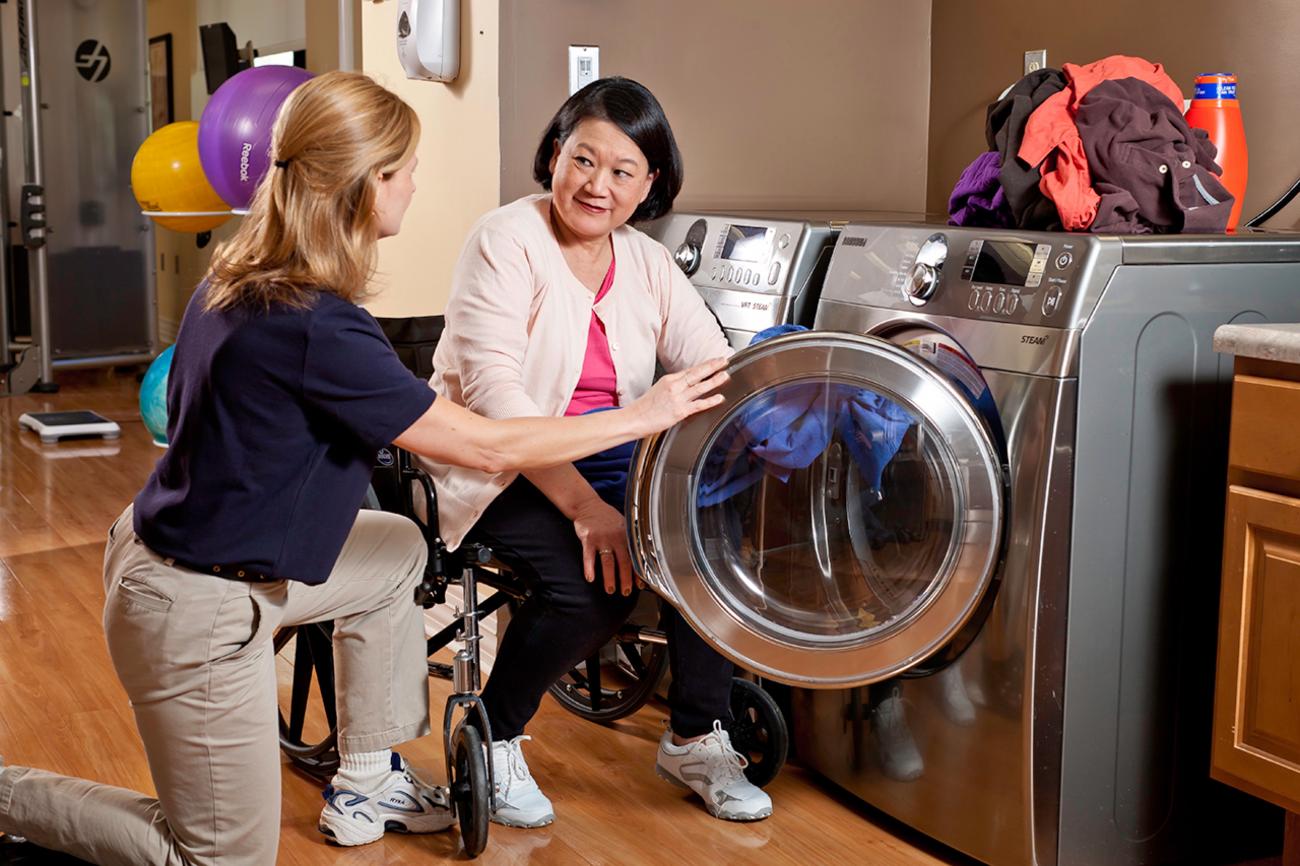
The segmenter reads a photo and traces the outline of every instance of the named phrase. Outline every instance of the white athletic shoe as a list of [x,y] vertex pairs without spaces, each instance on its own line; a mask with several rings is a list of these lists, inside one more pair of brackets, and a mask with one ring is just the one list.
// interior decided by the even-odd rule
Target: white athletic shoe
[[491,820],[496,823],[516,828],[533,828],[545,826],[553,822],[555,817],[551,802],[540,790],[522,754],[521,745],[532,737],[522,735],[506,741],[494,741],[491,748],[495,789]]
[[448,806],[447,792],[441,787],[430,785],[415,776],[408,764],[394,751],[392,759],[392,770],[382,786],[375,792],[364,794],[330,785],[322,791],[326,804],[320,815],[318,829],[334,843],[344,846],[356,846],[378,841],[386,832],[417,833],[431,833],[448,829],[454,822]]
[[702,797],[708,810],[715,818],[738,821],[756,821],[772,815],[772,801],[766,793],[748,781],[743,773],[748,761],[732,748],[728,732],[723,729],[720,721],[715,721],[712,732],[698,740],[679,746],[673,744],[671,731],[666,731],[660,741],[655,770],[660,777],[676,785],[690,789]]
[[910,731],[901,695],[896,692],[890,694],[875,707],[873,719],[882,769],[889,778],[902,782],[910,782],[922,776],[925,768],[923,758]]
[[953,664],[936,675],[941,682],[941,703],[948,719],[958,726],[967,727],[973,725],[976,719],[976,712],[962,673],[958,664]]

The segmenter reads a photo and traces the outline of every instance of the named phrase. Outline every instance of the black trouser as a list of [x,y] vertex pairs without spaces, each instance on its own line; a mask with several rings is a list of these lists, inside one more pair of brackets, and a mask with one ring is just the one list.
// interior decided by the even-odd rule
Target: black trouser
[[[613,637],[635,607],[637,595],[606,594],[601,580],[588,584],[583,577],[581,544],[571,522],[534,486],[521,476],[487,508],[467,539],[487,544],[502,558],[527,564],[520,576],[531,584],[532,596],[511,618],[482,694],[494,739],[503,740],[521,735],[550,685],[596,652]],[[669,604],[663,607],[673,681],[669,692],[672,731],[689,738],[709,732],[715,720],[730,722],[729,700],[733,665],[702,640]]]

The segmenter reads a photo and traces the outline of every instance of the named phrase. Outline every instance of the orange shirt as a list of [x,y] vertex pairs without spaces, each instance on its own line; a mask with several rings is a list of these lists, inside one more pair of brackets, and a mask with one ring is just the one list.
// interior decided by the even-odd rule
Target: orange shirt
[[1158,63],[1154,64],[1142,58],[1114,55],[1084,66],[1065,63],[1062,68],[1068,80],[1066,89],[1048,98],[1028,118],[1018,157],[1031,166],[1041,165],[1040,190],[1056,204],[1064,229],[1072,231],[1084,231],[1090,227],[1096,214],[1099,196],[1093,189],[1086,156],[1074,120],[1078,105],[1092,88],[1108,79],[1137,78],[1155,87],[1181,108],[1183,98],[1182,93]]

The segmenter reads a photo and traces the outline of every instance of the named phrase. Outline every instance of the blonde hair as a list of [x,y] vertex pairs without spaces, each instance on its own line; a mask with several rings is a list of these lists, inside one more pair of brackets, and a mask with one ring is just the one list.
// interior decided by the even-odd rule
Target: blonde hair
[[283,105],[273,129],[271,151],[273,163],[260,182],[246,216],[235,234],[214,251],[208,276],[207,309],[228,309],[245,305],[267,308],[276,303],[307,307],[315,291],[327,291],[355,303],[365,297],[367,283],[374,272],[379,228],[374,210],[378,183],[409,163],[419,139],[419,121],[411,106],[364,74],[329,71],[297,87]]

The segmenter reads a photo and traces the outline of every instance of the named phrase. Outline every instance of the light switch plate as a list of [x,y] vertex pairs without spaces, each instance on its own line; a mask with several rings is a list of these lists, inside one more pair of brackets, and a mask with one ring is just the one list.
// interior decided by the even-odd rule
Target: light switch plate
[[570,45],[568,53],[569,85],[569,94],[571,95],[600,77],[599,66],[599,46]]
[[1047,53],[1046,49],[1039,49],[1024,52],[1024,74],[1028,75],[1033,72],[1046,68],[1047,62]]

